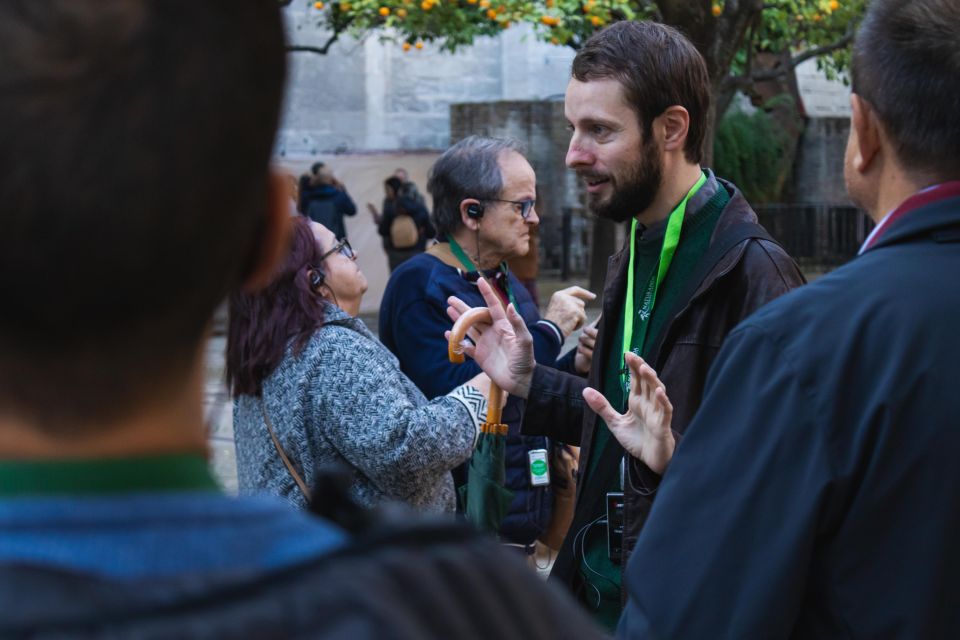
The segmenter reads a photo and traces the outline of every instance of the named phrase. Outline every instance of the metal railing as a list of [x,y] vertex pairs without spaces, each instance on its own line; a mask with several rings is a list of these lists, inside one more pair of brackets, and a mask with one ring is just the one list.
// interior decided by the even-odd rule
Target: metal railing
[[[873,222],[859,209],[846,205],[783,203],[754,206],[760,222],[804,268],[813,271],[826,271],[841,265],[853,258],[874,226]],[[540,273],[567,280],[572,277],[589,275],[593,220],[582,209],[564,207],[560,216],[541,220]]]
[[826,204],[804,204],[788,203],[763,205],[754,207],[761,223],[801,265],[828,268],[839,266],[854,257],[873,227],[873,222],[861,211],[855,207]]

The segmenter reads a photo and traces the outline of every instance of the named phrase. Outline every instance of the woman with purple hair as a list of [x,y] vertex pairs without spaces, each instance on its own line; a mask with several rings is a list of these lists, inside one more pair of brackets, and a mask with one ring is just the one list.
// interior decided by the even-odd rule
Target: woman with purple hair
[[454,512],[455,496],[451,470],[470,457],[485,408],[489,380],[482,375],[430,402],[404,374],[395,358],[356,316],[368,282],[356,263],[356,254],[345,239],[338,240],[328,229],[303,217],[293,219],[294,231],[290,254],[266,288],[256,293],[238,293],[231,296],[227,356],[227,381],[232,395],[240,493],[269,493],[282,496],[297,506],[306,507],[317,469],[338,462],[352,472],[351,494],[359,503],[369,505],[388,500],[404,502],[422,510]]

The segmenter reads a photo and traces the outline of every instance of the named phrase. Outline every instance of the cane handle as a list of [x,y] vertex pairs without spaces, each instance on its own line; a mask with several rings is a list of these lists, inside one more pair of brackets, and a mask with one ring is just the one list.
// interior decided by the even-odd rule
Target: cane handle
[[[475,307],[462,314],[455,323],[450,333],[448,344],[448,359],[455,364],[464,363],[464,355],[461,343],[464,339],[469,328],[478,322],[492,323],[492,315],[487,307]],[[499,425],[502,412],[502,392],[499,386],[491,380],[490,390],[488,398],[488,407],[486,422],[492,425]]]

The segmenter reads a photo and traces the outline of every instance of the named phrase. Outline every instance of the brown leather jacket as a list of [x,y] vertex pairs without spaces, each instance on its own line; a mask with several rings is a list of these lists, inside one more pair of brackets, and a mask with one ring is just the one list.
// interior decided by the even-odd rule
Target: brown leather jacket
[[[707,373],[726,335],[741,321],[758,308],[806,281],[796,264],[778,244],[767,240],[745,239],[724,254],[704,278],[685,306],[668,322],[658,340],[654,340],[650,361],[665,385],[674,410],[672,425],[678,441],[699,407]],[[539,365],[534,373],[522,428],[524,433],[542,435],[581,446],[580,461],[589,461],[598,417],[583,402],[582,391],[586,385],[601,390],[603,366],[593,366],[587,380]],[[613,439],[599,463],[592,481],[578,486],[575,516],[551,575],[577,590],[580,586],[571,535],[589,522],[604,502],[609,480],[618,474],[623,450]],[[625,485],[623,568],[651,508],[659,478],[637,460],[630,459]],[[618,319],[623,313],[629,255],[627,246],[609,259],[602,301],[603,312],[594,353],[594,364],[607,362]],[[739,223],[757,222],[756,214],[733,184],[719,180],[731,197],[712,232],[711,245],[730,227]]]

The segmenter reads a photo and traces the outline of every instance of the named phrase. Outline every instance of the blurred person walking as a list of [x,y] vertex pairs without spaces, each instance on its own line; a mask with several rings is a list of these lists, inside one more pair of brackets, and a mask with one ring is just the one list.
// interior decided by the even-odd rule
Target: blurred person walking
[[344,220],[344,216],[354,216],[357,211],[355,204],[347,192],[345,186],[335,178],[331,169],[325,165],[320,165],[309,182],[308,186],[300,190],[300,210],[305,216],[329,229],[338,238],[347,238]]

